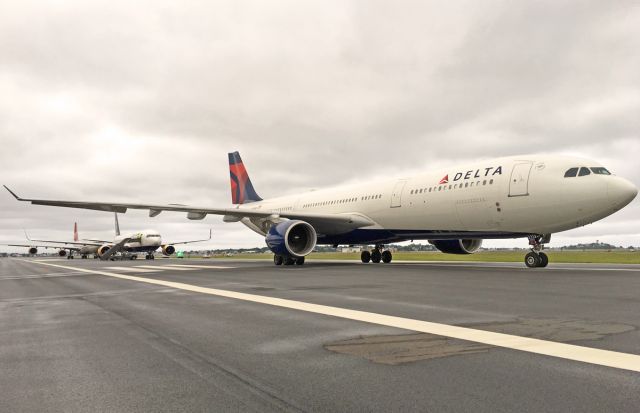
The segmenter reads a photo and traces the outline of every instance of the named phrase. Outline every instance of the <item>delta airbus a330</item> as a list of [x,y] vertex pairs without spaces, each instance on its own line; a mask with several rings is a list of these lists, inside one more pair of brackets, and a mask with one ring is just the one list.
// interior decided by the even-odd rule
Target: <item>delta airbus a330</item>
[[125,212],[129,209],[148,209],[152,218],[164,211],[187,211],[187,219],[198,220],[209,214],[222,215],[225,222],[241,222],[262,236],[273,253],[275,265],[300,265],[317,244],[338,245],[376,245],[372,250],[362,252],[362,262],[391,262],[392,254],[383,245],[408,240],[428,240],[443,253],[470,254],[479,250],[483,239],[528,238],[531,251],[524,257],[527,267],[545,267],[549,258],[542,251],[544,244],[549,242],[551,234],[583,226],[608,216],[624,207],[636,197],[638,190],[632,183],[611,173],[597,162],[588,159],[561,156],[529,155],[502,158],[421,174],[413,177],[330,188],[294,195],[264,200],[256,193],[238,152],[229,154],[233,208],[194,207],[174,204],[166,205],[65,201],[20,198],[10,191],[18,200],[43,205]]

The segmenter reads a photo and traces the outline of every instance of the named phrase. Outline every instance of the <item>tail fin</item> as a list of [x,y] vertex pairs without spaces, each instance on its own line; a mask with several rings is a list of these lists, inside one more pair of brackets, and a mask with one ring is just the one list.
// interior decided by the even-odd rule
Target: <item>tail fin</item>
[[77,242],[79,240],[78,231],[77,223],[78,222],[74,223],[74,227],[73,240]]
[[115,221],[115,235],[118,236],[120,235],[120,231],[119,224],[118,220],[117,213],[114,213]]
[[230,178],[232,201],[233,204],[242,204],[252,202],[261,201],[262,199],[256,192],[241,159],[239,152],[228,153],[229,159]]

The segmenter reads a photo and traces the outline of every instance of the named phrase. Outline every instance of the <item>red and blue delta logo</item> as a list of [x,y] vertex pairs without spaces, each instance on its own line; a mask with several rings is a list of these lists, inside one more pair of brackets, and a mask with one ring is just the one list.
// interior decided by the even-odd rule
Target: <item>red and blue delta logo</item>
[[[502,165],[497,167],[490,167],[473,170],[462,172],[458,172],[454,175],[453,182],[461,180],[466,180],[498,175],[502,175]],[[438,185],[447,184],[449,183],[449,177],[447,173],[439,182]]]

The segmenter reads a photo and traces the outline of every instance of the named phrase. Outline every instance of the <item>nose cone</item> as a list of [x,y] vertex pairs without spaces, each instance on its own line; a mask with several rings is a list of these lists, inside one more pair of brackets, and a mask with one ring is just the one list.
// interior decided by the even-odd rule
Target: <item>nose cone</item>
[[638,194],[638,190],[633,183],[625,179],[616,177],[616,179],[612,180],[608,183],[607,192],[608,197],[611,203],[618,209],[623,207],[630,203]]

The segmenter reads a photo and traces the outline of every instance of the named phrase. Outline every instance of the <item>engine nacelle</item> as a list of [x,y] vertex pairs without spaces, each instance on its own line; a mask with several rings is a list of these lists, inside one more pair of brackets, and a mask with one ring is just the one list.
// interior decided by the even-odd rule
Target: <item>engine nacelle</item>
[[317,235],[315,229],[311,225],[306,222],[298,220],[291,220],[272,225],[268,232],[265,240],[267,245],[272,252],[278,255],[300,258],[305,256],[312,252],[315,247],[317,240]]
[[482,243],[482,239],[461,239],[457,240],[444,240],[428,241],[433,245],[440,251],[444,253],[453,254],[472,254],[476,252],[481,247]]
[[163,255],[168,256],[169,256],[175,253],[175,247],[171,245],[164,245],[160,248],[162,248],[162,251]]
[[65,257],[67,255],[67,251],[63,249],[62,249],[58,251],[58,255],[61,257]]
[[103,244],[103,245],[99,247],[97,251],[97,255],[101,257],[103,255],[112,248],[113,245],[111,244]]
[[30,247],[28,251],[29,253],[29,254],[33,255],[37,254],[38,251],[36,247]]

